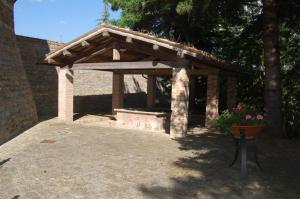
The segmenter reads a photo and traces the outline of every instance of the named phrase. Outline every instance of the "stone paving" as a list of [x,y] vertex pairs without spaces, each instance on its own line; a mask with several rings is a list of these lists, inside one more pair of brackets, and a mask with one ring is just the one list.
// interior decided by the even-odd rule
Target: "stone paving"
[[275,199],[280,198],[287,199],[300,198],[300,157],[299,152],[284,151],[280,148],[259,142],[259,146],[261,150],[261,162],[264,170],[260,171],[255,164],[249,162],[249,178],[243,182],[239,179],[239,165],[228,168],[233,152],[233,144],[230,137],[214,132],[201,132],[179,141],[170,140],[168,136],[151,132],[129,130],[76,123],[71,125],[60,124],[54,120],[49,120],[41,123],[14,139],[0,147],[0,199],[34,199],[39,198],[54,199],[58,198],[67,199],[85,198],[98,199],[156,198],[161,199],[189,199],[193,198],[210,199],[228,198],[233,199],[261,198],[266,199]]

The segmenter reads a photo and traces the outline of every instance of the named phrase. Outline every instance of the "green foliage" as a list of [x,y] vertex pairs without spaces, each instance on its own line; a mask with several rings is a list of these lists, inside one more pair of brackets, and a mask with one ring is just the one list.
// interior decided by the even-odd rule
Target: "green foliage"
[[212,121],[217,126],[223,131],[221,132],[229,133],[230,131],[229,130],[232,125],[252,126],[257,125],[263,125],[267,124],[264,118],[264,114],[258,109],[253,106],[251,106],[243,104],[237,104],[239,105],[235,108],[231,110],[226,110]]
[[180,1],[177,5],[176,8],[176,12],[179,14],[184,15],[182,14],[187,14],[191,13],[191,12],[193,8],[193,1],[191,0],[182,0],[184,1]]
[[230,133],[230,130],[229,130],[232,125],[238,121],[238,120],[232,113],[228,112],[223,112],[223,113],[218,116],[218,117],[213,120],[213,124],[219,127],[222,132],[228,134]]
[[109,10],[109,4],[107,0],[103,0],[104,6],[104,10],[101,16],[102,17],[98,20],[99,22],[100,23],[106,22],[105,23],[109,22],[110,15]]
[[[131,0],[107,0],[111,5],[112,9],[122,11],[122,17],[113,23],[123,27],[129,27],[136,30],[144,30],[182,42],[191,43],[196,47],[213,53],[224,59],[231,60],[236,64],[240,65],[248,72],[247,76],[241,78],[238,85],[238,100],[248,104],[255,104],[260,107],[264,107],[264,82],[265,76],[264,72],[262,32],[263,27],[262,18],[262,1],[252,0],[245,1],[237,0]],[[280,28],[280,54],[282,74],[283,92],[283,101],[286,124],[289,127],[297,126],[300,120],[300,80],[299,76],[300,72],[300,28],[299,24],[300,20],[300,0],[290,0],[278,1],[278,13]]]
[[280,26],[281,38],[281,57],[283,80],[283,93],[284,113],[284,117],[286,122],[287,134],[289,131],[293,126],[298,126],[300,123],[300,63],[300,24],[296,25],[291,28],[286,25],[288,24],[283,24]]

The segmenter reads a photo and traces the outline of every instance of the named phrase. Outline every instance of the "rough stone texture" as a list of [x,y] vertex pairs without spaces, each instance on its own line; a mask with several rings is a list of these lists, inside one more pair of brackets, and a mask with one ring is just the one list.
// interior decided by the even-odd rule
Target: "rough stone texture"
[[[112,108],[112,95],[113,73],[111,72],[78,70],[74,70],[74,91],[75,99],[74,111],[83,113],[88,112],[111,112]],[[140,75],[124,75],[124,107],[146,107],[147,80]]]
[[173,138],[179,138],[183,137],[187,134],[188,126],[188,117],[189,95],[189,74],[190,76],[188,69],[184,68],[173,68],[172,89],[172,97],[171,108],[172,112],[171,116],[170,137]]
[[[92,70],[94,71],[84,70],[74,70],[74,76],[76,76],[74,83],[75,88],[74,93],[75,96],[82,96],[103,95],[112,94],[112,86],[113,74],[112,72],[98,71]],[[147,93],[147,80],[140,75],[128,75],[124,74],[124,94],[137,93]]]
[[[17,42],[20,49],[21,55],[27,75],[33,94],[34,100],[36,104],[38,115],[40,117],[56,116],[58,113],[58,80],[57,69],[53,66],[43,64],[45,55],[46,54],[54,50],[61,45],[61,43],[53,41],[21,36],[17,36]],[[82,113],[91,112],[109,112],[112,110],[111,106],[112,94],[112,72],[76,70],[74,72],[74,111]],[[146,106],[147,80],[140,75],[124,75],[124,107],[142,107]]]
[[237,89],[237,79],[233,77],[228,77],[227,82],[227,108],[230,109],[234,108],[236,105]]
[[17,198],[22,199],[33,199],[37,198],[56,199],[146,199],[154,198],[159,199],[299,199],[300,191],[299,177],[300,157],[299,147],[295,145],[295,151],[289,150],[287,146],[291,147],[291,143],[281,147],[265,143],[265,139],[261,139],[258,143],[263,171],[259,170],[253,161],[252,153],[249,153],[249,177],[244,182],[239,179],[240,168],[238,164],[231,168],[227,167],[233,158],[234,146],[231,137],[217,132],[202,131],[177,141],[171,140],[166,136],[152,132],[120,129],[78,124],[70,125],[58,124],[55,120],[42,123],[0,147],[0,198],[7,199]]
[[133,111],[129,110],[116,109],[116,112],[117,126],[123,128],[137,129],[149,131],[154,131],[164,133],[169,133],[170,121],[170,114],[168,113],[162,113],[148,112],[132,110]]
[[60,68],[58,73],[59,79],[59,91],[58,110],[58,119],[61,121],[67,122],[71,122],[73,121],[74,105],[73,100],[74,102],[74,96],[73,75],[73,71],[66,67],[67,68]]
[[0,3],[0,75],[0,144],[17,135],[37,122],[37,118],[36,110],[32,94],[21,59],[15,36],[14,30],[13,1],[9,0],[1,0]]
[[208,127],[212,126],[211,122],[217,115],[218,117],[218,113],[219,95],[219,75],[217,74],[212,74],[207,76],[207,95],[206,114],[206,121],[205,125]]
[[57,116],[58,96],[58,79],[57,72],[55,67],[44,64],[44,58],[46,54],[56,49],[56,48],[62,44],[57,42],[52,41],[33,38],[21,36],[17,36],[17,41],[20,51],[24,67],[26,71],[27,75],[32,91],[35,103],[36,103],[37,112],[39,117],[48,116]]

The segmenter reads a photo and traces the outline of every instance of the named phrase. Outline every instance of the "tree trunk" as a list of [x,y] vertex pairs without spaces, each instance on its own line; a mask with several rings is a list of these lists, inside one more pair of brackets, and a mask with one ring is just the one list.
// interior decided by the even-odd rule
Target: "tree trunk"
[[263,40],[264,54],[265,76],[265,107],[267,111],[268,130],[276,137],[281,136],[283,131],[282,110],[282,98],[281,75],[280,65],[279,42],[278,22],[277,13],[277,0],[263,0]]

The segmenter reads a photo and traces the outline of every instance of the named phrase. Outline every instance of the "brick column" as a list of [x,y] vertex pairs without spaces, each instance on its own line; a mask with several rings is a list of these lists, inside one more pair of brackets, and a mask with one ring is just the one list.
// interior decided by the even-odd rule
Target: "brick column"
[[231,109],[235,107],[236,105],[237,86],[237,79],[233,77],[228,77],[227,82],[227,109]]
[[188,129],[188,117],[189,95],[189,73],[188,69],[184,68],[173,68],[172,87],[172,92],[171,111],[172,109],[170,128],[170,137],[174,139],[179,138],[185,137],[187,133]]
[[148,75],[147,86],[147,108],[153,108],[155,106],[156,90],[156,77],[152,75]]
[[58,119],[65,122],[73,122],[73,91],[73,71],[69,69],[71,68],[66,67],[64,68],[60,68],[58,73],[59,73],[58,77],[59,75],[58,98]]
[[115,73],[114,71],[113,76],[113,83],[112,100],[112,114],[114,115],[116,114],[114,110],[114,109],[119,108],[123,108],[124,89],[124,74]]
[[219,78],[218,74],[212,74],[207,76],[207,93],[206,112],[206,122],[205,126],[210,127],[211,125],[211,120],[212,120],[218,115],[218,111],[219,93]]

